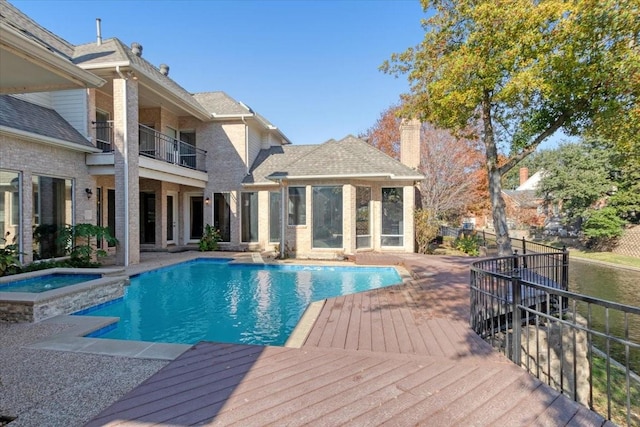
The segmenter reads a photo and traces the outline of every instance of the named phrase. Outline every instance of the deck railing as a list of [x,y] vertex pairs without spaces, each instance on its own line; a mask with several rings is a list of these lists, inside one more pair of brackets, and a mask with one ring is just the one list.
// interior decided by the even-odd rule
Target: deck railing
[[[205,167],[206,163],[206,151],[198,148],[191,144],[179,140],[167,135],[161,133],[149,127],[143,125],[139,125],[139,155],[156,159],[184,167],[201,171],[206,171]],[[113,121],[108,121],[104,122],[93,122],[96,132],[96,146],[105,152],[109,152],[113,151]]]
[[139,139],[140,143],[139,150],[141,156],[149,157],[188,168],[204,171],[206,151],[198,148],[192,145],[156,131],[153,129],[143,125],[139,125]]
[[640,420],[640,332],[633,327],[640,329],[640,307],[633,307],[567,291],[568,260],[566,251],[553,253],[531,254],[481,260],[473,264],[471,270],[471,327],[480,335],[502,351],[511,360],[554,388],[619,424],[638,425]]
[[96,131],[96,147],[100,149],[104,152],[109,152],[113,151],[113,121],[104,121],[102,122],[92,122]]

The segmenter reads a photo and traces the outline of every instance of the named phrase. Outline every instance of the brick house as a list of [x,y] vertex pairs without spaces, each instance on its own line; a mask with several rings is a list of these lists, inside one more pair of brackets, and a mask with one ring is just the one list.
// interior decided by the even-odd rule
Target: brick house
[[412,252],[414,248],[413,223],[415,184],[423,177],[416,171],[419,149],[412,133],[419,128],[406,123],[403,133],[403,165],[354,137],[313,146],[294,146],[280,129],[242,103],[221,92],[191,94],[170,78],[168,65],[154,66],[144,59],[141,44],[126,45],[116,38],[74,46],[43,28],[4,0],[0,2],[0,231],[7,239],[0,246],[16,242],[24,254],[24,262],[61,255],[49,236],[62,224],[91,223],[111,228],[119,242],[114,251],[118,265],[137,264],[141,250],[165,250],[197,244],[207,223],[221,230],[223,250],[272,250],[286,247],[300,257],[331,257],[363,250]]

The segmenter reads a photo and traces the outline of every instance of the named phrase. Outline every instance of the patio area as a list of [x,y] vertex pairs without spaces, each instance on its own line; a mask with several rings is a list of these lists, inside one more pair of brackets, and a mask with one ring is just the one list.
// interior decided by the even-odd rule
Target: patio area
[[[0,412],[19,416],[8,426],[47,425],[193,425],[439,425],[606,425],[605,419],[559,394],[495,352],[469,329],[469,258],[404,255],[358,255],[357,264],[403,264],[415,277],[407,284],[327,300],[319,309],[308,335],[297,343],[297,347],[265,347],[203,342],[193,346],[171,362],[28,348],[20,339],[33,342],[66,326],[60,325],[1,326],[0,345]],[[134,267],[139,271],[163,265],[169,258],[174,263],[176,254],[147,254],[142,265]],[[241,254],[255,261],[255,254]],[[27,338],[37,330],[37,338]]]

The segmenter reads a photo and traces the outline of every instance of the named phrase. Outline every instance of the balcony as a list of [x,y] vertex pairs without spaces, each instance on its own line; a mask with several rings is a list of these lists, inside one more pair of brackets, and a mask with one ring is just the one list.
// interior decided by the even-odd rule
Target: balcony
[[[139,155],[151,158],[194,170],[206,172],[205,165],[206,151],[198,148],[193,145],[161,133],[149,127],[139,124]],[[107,121],[105,122],[93,122],[96,130],[96,146],[106,152],[113,152],[113,121]]]

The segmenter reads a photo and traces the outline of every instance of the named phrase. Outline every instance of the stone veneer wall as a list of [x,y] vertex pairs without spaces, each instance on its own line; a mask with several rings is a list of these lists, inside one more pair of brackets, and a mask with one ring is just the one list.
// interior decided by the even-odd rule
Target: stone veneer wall
[[94,280],[92,285],[81,288],[74,292],[68,292],[58,296],[47,297],[30,301],[22,300],[23,301],[0,300],[0,321],[12,323],[31,322],[38,322],[58,315],[69,314],[122,297],[124,293],[124,287],[128,279],[124,277],[112,277]]
[[640,258],[640,225],[634,225],[626,228],[623,235],[616,246],[613,250],[614,253]]

